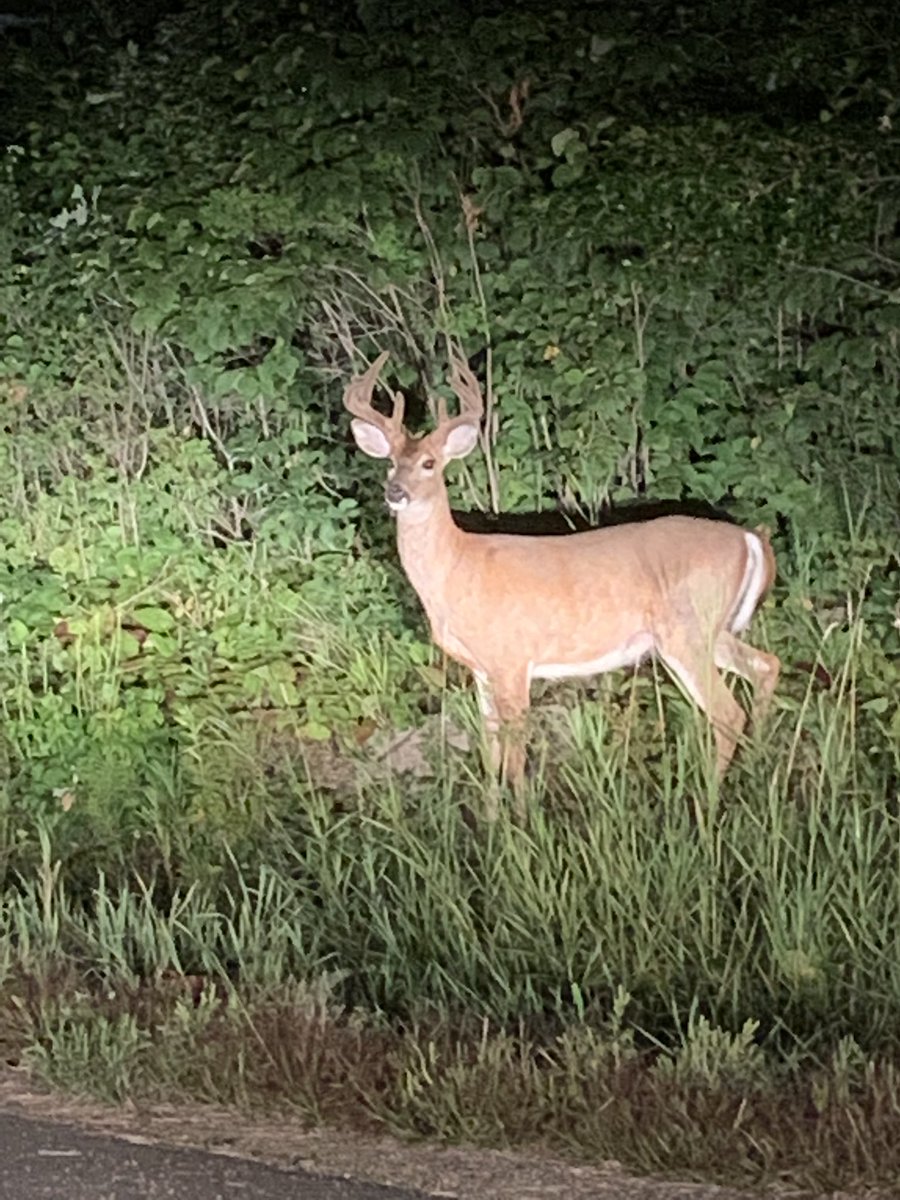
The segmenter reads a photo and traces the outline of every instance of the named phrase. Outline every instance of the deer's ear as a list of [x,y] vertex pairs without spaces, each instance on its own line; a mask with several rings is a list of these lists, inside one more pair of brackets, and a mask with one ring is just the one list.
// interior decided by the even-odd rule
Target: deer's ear
[[366,454],[375,458],[386,458],[390,456],[391,446],[387,437],[381,429],[361,419],[352,419],[351,424],[351,431],[357,446]]
[[467,423],[457,425],[447,433],[443,447],[444,459],[448,460],[465,457],[473,450],[478,441],[479,427],[477,423]]

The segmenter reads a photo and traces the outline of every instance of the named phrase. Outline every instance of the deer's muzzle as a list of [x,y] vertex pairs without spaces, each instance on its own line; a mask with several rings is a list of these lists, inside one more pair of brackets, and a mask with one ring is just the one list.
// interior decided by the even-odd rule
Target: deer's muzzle
[[408,503],[410,498],[408,493],[402,485],[394,480],[389,480],[385,488],[385,498],[389,507],[396,510],[405,507]]

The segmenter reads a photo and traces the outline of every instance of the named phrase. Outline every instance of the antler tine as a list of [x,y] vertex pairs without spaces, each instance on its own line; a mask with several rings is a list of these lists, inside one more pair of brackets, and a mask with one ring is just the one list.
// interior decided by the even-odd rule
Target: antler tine
[[392,393],[393,409],[390,416],[381,413],[372,405],[372,396],[381,371],[390,354],[385,350],[372,364],[363,375],[354,377],[345,389],[343,402],[348,411],[355,416],[382,429],[387,435],[393,435],[402,427],[405,403],[402,393]]
[[460,402],[460,414],[447,422],[446,405],[442,399],[439,403],[439,417],[441,425],[450,425],[480,421],[484,411],[484,403],[480,385],[464,356],[457,349],[452,349],[450,354],[451,364],[450,385]]

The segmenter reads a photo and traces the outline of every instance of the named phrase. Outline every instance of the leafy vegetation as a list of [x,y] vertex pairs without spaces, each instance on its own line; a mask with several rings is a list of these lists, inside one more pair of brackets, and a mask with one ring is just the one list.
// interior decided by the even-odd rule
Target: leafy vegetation
[[[900,252],[896,156],[898,14],[888,5],[816,6],[800,17],[761,4],[560,9],[366,4],[243,6],[193,0],[167,13],[111,5],[7,32],[0,187],[0,629],[3,1036],[43,1078],[117,1098],[177,1092],[243,1104],[291,1104],[309,1115],[492,1144],[540,1139],[560,1150],[652,1169],[825,1188],[896,1180],[900,995],[897,886]],[[774,720],[718,791],[707,777],[704,732],[669,684],[650,670],[546,690],[537,711],[530,823],[472,828],[483,782],[457,737],[475,725],[463,677],[438,659],[395,557],[377,469],[352,451],[339,398],[348,375],[383,347],[422,424],[445,376],[447,338],[461,341],[488,387],[485,451],[450,482],[460,509],[598,520],[646,503],[707,508],[772,530],[781,577],[754,630],[786,663]],[[154,1055],[162,1040],[191,1054]]]

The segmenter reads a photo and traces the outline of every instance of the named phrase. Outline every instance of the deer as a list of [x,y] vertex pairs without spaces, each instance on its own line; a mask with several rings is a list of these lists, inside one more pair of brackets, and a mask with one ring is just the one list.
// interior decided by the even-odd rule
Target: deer
[[[478,443],[484,406],[480,384],[461,353],[451,349],[449,384],[459,403],[459,414],[449,417],[445,400],[439,399],[436,429],[416,437],[403,426],[405,397],[395,392],[390,416],[373,407],[373,393],[389,354],[383,352],[362,375],[352,378],[343,395],[355,443],[365,455],[390,461],[384,497],[396,520],[399,557],[407,579],[417,593],[429,621],[432,641],[473,675],[484,726],[487,765],[495,779],[512,786],[518,813],[522,814],[525,762],[524,728],[532,681],[596,675],[638,664],[649,657],[660,660],[712,726],[717,779],[723,778],[742,736],[748,717],[719,672],[730,671],[746,679],[753,688],[752,720],[759,722],[769,706],[782,665],[777,657],[739,640],[775,579],[775,559],[765,529],[750,530],[721,519],[676,515],[558,535],[465,532],[452,518],[444,473],[449,462],[468,456]],[[488,801],[488,818],[497,817],[495,799]]]

